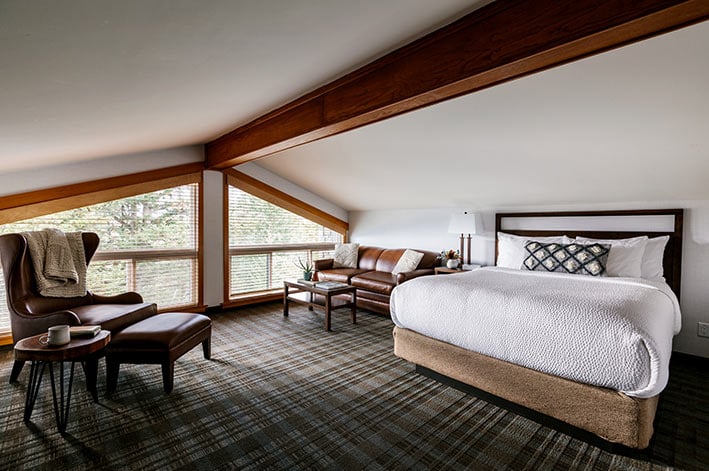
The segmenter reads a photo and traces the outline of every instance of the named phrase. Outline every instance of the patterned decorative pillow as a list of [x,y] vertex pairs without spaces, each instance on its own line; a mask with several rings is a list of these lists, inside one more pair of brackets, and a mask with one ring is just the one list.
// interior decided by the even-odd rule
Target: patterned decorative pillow
[[358,258],[358,251],[359,243],[347,243],[345,244],[340,244],[336,246],[333,258],[333,268],[357,268]]
[[607,261],[611,246],[597,243],[586,245],[578,243],[563,244],[557,243],[544,243],[536,241],[526,241],[525,250],[529,254],[524,260],[522,268],[533,271],[544,271],[599,276],[605,273]]
[[397,274],[403,272],[415,271],[424,255],[423,253],[414,251],[415,250],[406,249],[400,258],[395,266],[392,271],[393,274]]

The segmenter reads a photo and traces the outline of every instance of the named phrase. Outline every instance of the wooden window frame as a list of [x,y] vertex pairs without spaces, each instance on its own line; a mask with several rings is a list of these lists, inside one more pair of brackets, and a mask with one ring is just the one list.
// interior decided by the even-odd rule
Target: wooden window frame
[[[266,290],[261,292],[244,294],[231,298],[231,258],[232,252],[241,252],[245,250],[252,254],[256,251],[269,250],[275,248],[269,245],[250,246],[245,248],[231,250],[229,243],[229,185],[325,227],[343,236],[343,243],[348,241],[349,223],[339,219],[313,206],[232,168],[223,169],[223,239],[224,249],[223,274],[224,278],[223,307],[230,308],[276,300],[282,298],[282,288]],[[278,246],[288,248],[302,247],[302,244],[286,244]]]
[[[197,259],[197,304],[182,307],[176,306],[165,309],[170,311],[178,309],[182,311],[205,312],[203,279],[204,269],[204,190],[203,177],[204,163],[199,162],[155,170],[89,181],[0,197],[0,225],[95,204],[194,183],[198,183],[197,220],[197,251],[188,250],[190,255],[195,254]],[[94,260],[99,261],[139,254],[141,259],[164,259],[184,255],[185,250],[155,250],[139,251],[109,251],[95,254]],[[8,345],[13,343],[11,332],[0,333],[0,345]]]

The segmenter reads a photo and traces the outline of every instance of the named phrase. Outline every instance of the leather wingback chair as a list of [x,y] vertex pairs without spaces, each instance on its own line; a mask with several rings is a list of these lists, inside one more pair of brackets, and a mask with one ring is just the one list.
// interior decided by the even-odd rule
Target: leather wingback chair
[[[114,296],[99,296],[88,290],[86,296],[65,298],[57,297],[43,297],[37,291],[31,257],[25,237],[20,234],[6,234],[0,236],[0,259],[3,268],[12,333],[14,343],[24,338],[46,332],[49,327],[55,325],[99,325],[113,333],[155,314],[157,309],[155,304],[145,303],[139,293],[129,292]],[[99,247],[99,237],[96,233],[84,232],[82,236],[87,265]],[[21,372],[24,362],[15,361],[10,378],[10,382],[15,381]]]

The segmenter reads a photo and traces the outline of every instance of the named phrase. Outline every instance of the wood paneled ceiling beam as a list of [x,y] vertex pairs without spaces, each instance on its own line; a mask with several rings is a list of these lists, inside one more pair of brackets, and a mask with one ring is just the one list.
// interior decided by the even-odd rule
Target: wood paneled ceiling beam
[[290,103],[206,144],[206,167],[222,169],[267,156],[274,153],[498,84],[503,82],[706,20],[709,16],[709,0],[498,0],[486,6]]

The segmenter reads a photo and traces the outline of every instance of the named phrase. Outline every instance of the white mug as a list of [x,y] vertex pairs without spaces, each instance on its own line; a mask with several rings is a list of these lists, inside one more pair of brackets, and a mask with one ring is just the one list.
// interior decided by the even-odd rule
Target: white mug
[[54,346],[59,346],[64,345],[70,342],[70,331],[68,325],[60,325],[56,326],[49,327],[47,334],[40,337],[39,342],[42,344]]

